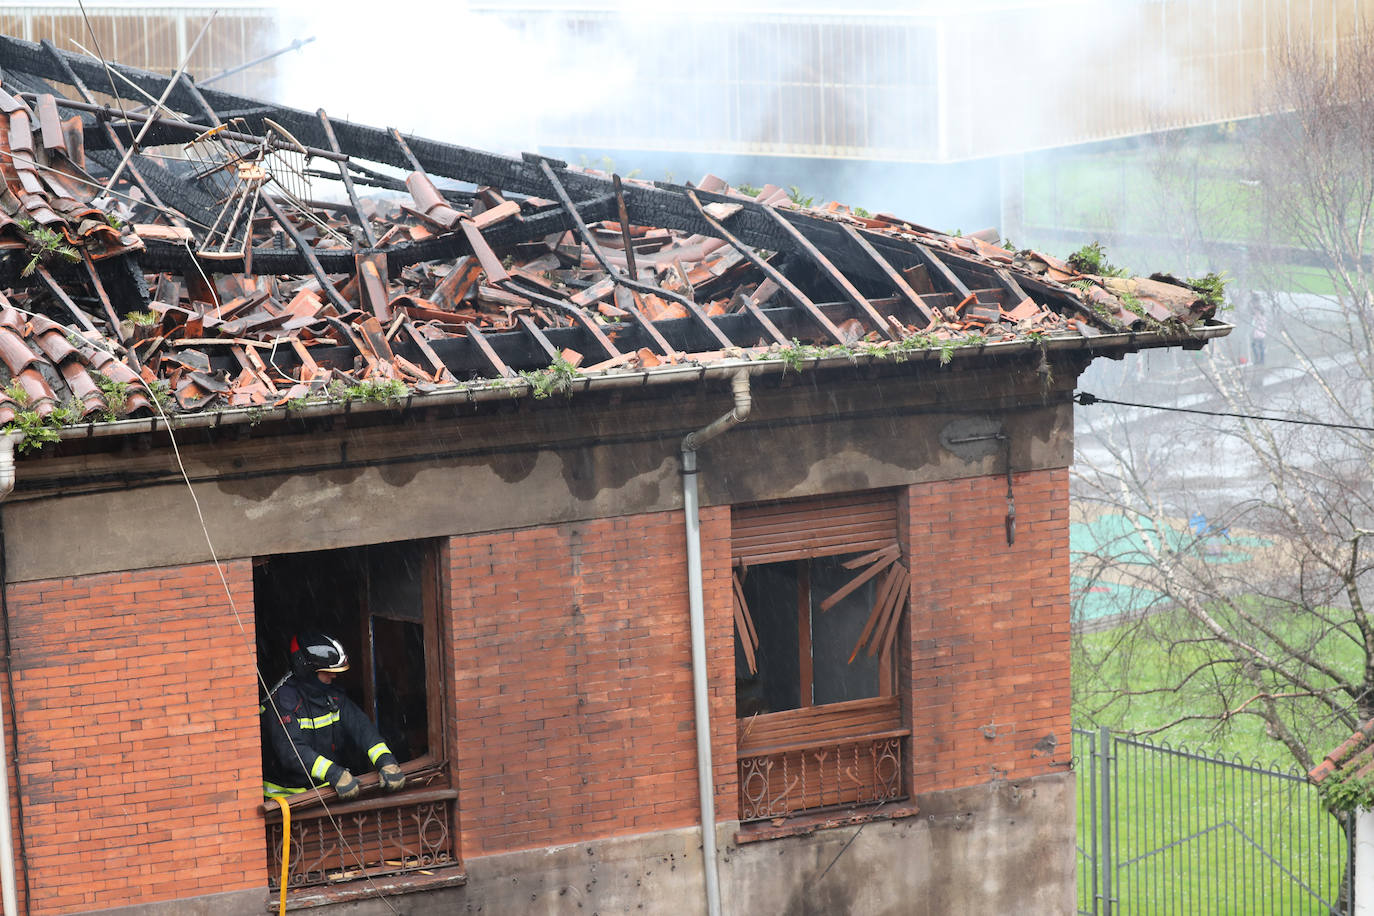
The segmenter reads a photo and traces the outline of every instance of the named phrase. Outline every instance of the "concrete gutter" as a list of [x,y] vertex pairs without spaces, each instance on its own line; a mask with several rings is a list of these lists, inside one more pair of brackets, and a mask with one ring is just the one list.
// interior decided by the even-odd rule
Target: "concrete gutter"
[[[1029,353],[1058,353],[1076,351],[1128,352],[1181,345],[1183,338],[1151,332],[1125,332],[1088,338],[1077,335],[1029,340],[997,341],[945,351],[937,348],[899,352],[883,349],[830,356],[806,357],[799,362],[772,356],[766,359],[726,359],[706,365],[671,366],[629,371],[608,370],[578,375],[571,379],[568,394],[731,379],[743,368],[753,375],[782,374],[790,370],[818,370],[885,364],[939,362],[947,351],[952,362],[975,357],[1006,357]],[[483,403],[533,397],[534,386],[525,380],[493,380],[450,386],[427,393],[414,393],[389,401],[332,400],[296,406],[236,408],[171,416],[170,428],[179,430],[316,418],[361,415],[422,408]],[[170,425],[159,416],[149,418],[89,423],[61,428],[58,433],[63,440],[157,433]],[[1186,340],[1203,342],[1228,335],[1234,327],[1227,324],[1212,324],[1191,329]]]

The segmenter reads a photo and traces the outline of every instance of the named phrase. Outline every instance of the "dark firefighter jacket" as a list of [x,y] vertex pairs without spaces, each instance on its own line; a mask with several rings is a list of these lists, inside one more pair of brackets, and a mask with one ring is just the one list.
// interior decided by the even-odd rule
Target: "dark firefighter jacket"
[[349,760],[364,755],[376,769],[396,761],[374,724],[340,689],[312,678],[304,679],[293,674],[285,679],[272,693],[276,705],[265,703],[262,713],[265,751],[264,794],[270,796],[299,793],[311,786],[337,783]]

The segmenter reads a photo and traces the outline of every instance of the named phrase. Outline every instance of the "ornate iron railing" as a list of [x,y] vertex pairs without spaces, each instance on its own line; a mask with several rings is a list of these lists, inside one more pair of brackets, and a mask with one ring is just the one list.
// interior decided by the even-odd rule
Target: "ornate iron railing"
[[[287,880],[289,888],[326,886],[362,878],[426,873],[434,869],[459,864],[454,828],[455,791],[446,789],[408,793],[398,798],[378,798],[297,812],[293,808],[290,826],[290,862]],[[282,859],[283,831],[280,817],[268,816],[267,837],[269,884],[279,890]]]
[[846,740],[841,739],[807,746],[778,747],[740,755],[738,759],[738,774],[741,820],[747,821],[789,816],[804,812],[854,805],[872,804],[904,797],[902,754],[906,732],[898,731]]

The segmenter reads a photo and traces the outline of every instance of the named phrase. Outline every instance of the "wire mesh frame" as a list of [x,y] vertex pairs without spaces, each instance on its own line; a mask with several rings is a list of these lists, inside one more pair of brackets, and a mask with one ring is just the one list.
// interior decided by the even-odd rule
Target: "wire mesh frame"
[[1339,820],[1324,809],[1317,792],[1302,773],[1252,765],[1119,735],[1105,729],[1073,731],[1077,781],[1077,912],[1086,916],[1189,913],[1343,914],[1351,912],[1353,841]]
[[219,208],[215,221],[201,240],[198,254],[208,258],[241,258],[251,243],[253,222],[263,192],[279,198],[288,210],[316,227],[322,234],[329,235],[346,244],[348,240],[315,216],[310,206],[311,186],[308,171],[310,156],[306,148],[287,131],[269,120],[267,134],[255,142],[229,137],[229,133],[248,134],[248,125],[238,120],[201,134],[183,146],[183,155],[194,167],[192,179],[216,198]]

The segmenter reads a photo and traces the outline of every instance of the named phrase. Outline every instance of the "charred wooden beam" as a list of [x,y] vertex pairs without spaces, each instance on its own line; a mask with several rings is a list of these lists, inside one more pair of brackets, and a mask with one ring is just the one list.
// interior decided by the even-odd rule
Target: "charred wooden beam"
[[617,217],[621,229],[627,264],[628,273],[631,279],[637,279],[637,272],[633,242],[631,237],[629,218],[625,203],[621,178],[617,173],[612,176],[614,194],[617,205]]
[[796,285],[770,264],[759,256],[748,246],[707,213],[694,191],[687,190],[686,195],[716,237],[723,239],[778,285],[797,304],[837,343],[845,343],[843,335],[839,330]]
[[897,340],[901,337],[876,310],[845,275],[812,243],[807,239],[801,231],[779,213],[776,209],[770,208],[770,212],[775,222],[794,239],[804,255],[812,261],[849,301],[856,305],[868,320],[871,330],[877,330],[890,340]]
[[465,329],[469,337],[476,346],[491,368],[502,378],[513,378],[515,374],[500,358],[477,326],[470,322],[465,324]]
[[[351,176],[348,164],[344,162],[338,162],[338,171],[354,213],[368,247],[376,247],[377,239],[370,225],[370,221],[362,211]],[[331,150],[337,153],[341,152],[330,121],[324,109],[320,107],[316,114]]]
[[[709,318],[693,300],[651,284],[632,279],[620,274],[612,267],[569,196],[566,189],[546,159],[540,158],[539,165],[547,181],[565,210],[573,219],[575,227],[607,275],[618,285],[622,285],[639,292],[655,295],[681,304],[698,323],[723,349],[735,346]],[[620,196],[618,204],[624,200]]]
[[295,226],[277,204],[267,195],[261,195],[260,201],[291,240],[314,276],[333,305],[345,313],[352,310],[352,306],[341,296],[328,277],[313,249],[305,240]]
[[633,291],[625,287],[617,287],[616,302],[617,307],[628,313],[639,327],[654,343],[660,353],[672,357],[676,356],[676,350],[666,339],[651,320],[646,317],[638,307]]
[[525,332],[539,347],[547,355],[550,365],[560,356],[560,351],[527,315],[518,315],[517,320],[520,326]]
[[941,285],[946,289],[955,293],[962,299],[969,297],[972,293],[968,286],[955,274],[946,263],[928,247],[918,242],[910,242],[911,247],[920,257],[933,277],[938,277]]
[[111,332],[121,344],[127,344],[127,338],[123,331],[120,319],[106,290],[104,284],[88,249],[82,248],[82,259],[91,281],[94,290],[102,306],[111,328]]
[[927,326],[936,320],[935,314],[895,267],[861,234],[854,227],[843,226],[846,237],[881,270],[901,298],[905,299],[913,308],[925,318]]
[[99,333],[90,316],[73,301],[51,275],[45,267],[38,265],[35,270],[43,285],[74,318],[87,331],[98,334]]
[[786,346],[791,342],[762,311],[751,297],[738,290],[731,304],[736,304],[752,318],[774,342]]

